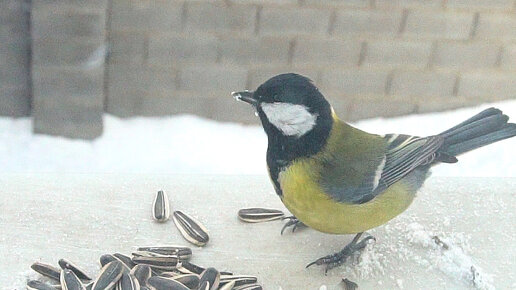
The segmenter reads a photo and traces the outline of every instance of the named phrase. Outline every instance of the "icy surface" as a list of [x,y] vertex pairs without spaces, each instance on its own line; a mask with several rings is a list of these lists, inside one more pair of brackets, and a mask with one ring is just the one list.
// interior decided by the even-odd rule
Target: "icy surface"
[[[59,173],[70,172],[81,173],[85,172],[156,173],[261,174],[266,175],[265,164],[266,137],[261,127],[215,122],[191,116],[179,116],[164,118],[144,118],[120,119],[106,115],[104,135],[92,142],[82,141],[32,134],[30,118],[16,119],[0,118],[0,162],[3,172],[52,172]],[[354,124],[360,128],[373,133],[403,133],[424,136],[438,133],[453,126],[490,106],[497,106],[516,121],[516,101],[510,101],[450,112],[411,116],[389,119],[374,119],[362,121]],[[516,145],[516,137],[475,151],[460,157],[459,164],[438,166],[434,170],[434,175],[449,176],[516,176],[516,161],[506,156],[513,156]]]
[[346,278],[357,283],[361,289],[515,289],[516,252],[513,246],[516,239],[516,193],[516,178],[456,178],[434,177],[430,179],[407,211],[389,223],[368,233],[376,237],[376,242],[369,244],[362,255],[331,271],[325,276],[320,267],[304,268],[307,263],[339,249],[352,239],[352,235],[344,236],[328,235],[306,229],[293,233],[279,234],[283,223],[279,221],[257,224],[247,224],[239,221],[236,216],[238,209],[246,207],[267,207],[285,209],[265,176],[239,175],[203,176],[199,175],[39,174],[1,174],[0,179],[0,258],[0,289],[23,289],[26,279],[39,277],[28,268],[35,261],[56,264],[59,258],[68,258],[93,275],[99,270],[98,259],[102,254],[116,252],[128,254],[137,246],[171,244],[188,245],[171,221],[163,224],[153,222],[151,215],[151,204],[156,191],[162,189],[169,193],[171,210],[182,210],[192,215],[205,224],[210,234],[210,241],[205,248],[193,247],[193,262],[205,266],[211,266],[236,273],[256,275],[266,289],[342,289],[341,280]]

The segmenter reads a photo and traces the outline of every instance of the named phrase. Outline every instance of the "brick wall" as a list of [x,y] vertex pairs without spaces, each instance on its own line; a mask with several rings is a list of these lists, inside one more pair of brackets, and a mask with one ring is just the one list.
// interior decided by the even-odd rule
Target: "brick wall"
[[29,18],[30,5],[26,2],[22,0],[1,0],[0,3],[0,115],[18,117],[30,115],[31,100],[30,81],[30,47]]
[[104,89],[105,36],[106,32],[105,25],[107,1],[103,0],[91,0],[87,1],[73,0],[32,0],[31,28],[32,44],[33,124],[35,133],[41,133],[91,139],[99,136],[102,132],[102,115],[104,107]]
[[93,138],[102,133],[102,113],[107,112],[119,116],[154,116],[189,113],[224,121],[257,122],[250,107],[234,103],[228,93],[234,90],[253,89],[273,75],[284,72],[297,72],[311,77],[330,100],[341,117],[347,120],[445,110],[491,101],[516,98],[516,0],[506,0],[198,0],[32,0],[31,33],[32,41],[32,73],[29,79],[29,29],[27,9],[23,10],[23,0],[0,0],[0,63],[1,83],[0,114],[27,115],[30,110],[30,79],[33,87],[32,109],[35,131],[81,138]]
[[106,111],[121,116],[195,113],[221,120],[252,122],[256,120],[247,107],[232,104],[227,92],[233,90],[254,89],[262,82],[275,74],[292,71],[304,74],[314,79],[342,117],[349,120],[378,116],[391,116],[448,109],[502,99],[516,98],[516,15],[513,1],[447,0],[356,0],[348,1],[326,0],[313,0],[193,1],[165,1],[113,0],[109,33],[109,39],[112,49],[108,62]]

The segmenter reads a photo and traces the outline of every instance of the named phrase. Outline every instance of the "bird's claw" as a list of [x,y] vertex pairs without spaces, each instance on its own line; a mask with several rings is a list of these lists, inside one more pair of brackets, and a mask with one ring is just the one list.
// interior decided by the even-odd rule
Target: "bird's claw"
[[287,223],[282,227],[281,232],[281,234],[282,236],[285,230],[285,229],[291,226],[292,226],[292,233],[295,232],[296,229],[300,227],[305,227],[305,225],[294,216],[290,216],[286,217],[283,217],[282,220],[284,220],[288,219]]
[[307,268],[313,265],[326,265],[325,270],[325,275],[330,270],[346,262],[346,260],[354,254],[354,253],[362,251],[367,245],[369,240],[377,241],[373,236],[369,236],[356,243],[352,242],[347,245],[339,252],[322,257],[308,264],[306,267]]

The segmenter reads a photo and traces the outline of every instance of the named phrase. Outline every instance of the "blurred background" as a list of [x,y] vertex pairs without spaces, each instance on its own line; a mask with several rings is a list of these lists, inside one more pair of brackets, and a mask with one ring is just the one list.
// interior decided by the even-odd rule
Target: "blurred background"
[[[259,128],[209,122],[205,119],[244,124],[259,124],[251,108],[234,102],[229,92],[254,88],[277,73],[297,72],[312,78],[330,101],[342,119],[350,121],[444,111],[516,98],[516,1],[512,0],[238,0],[215,1],[185,0],[0,0],[0,115],[7,117],[0,120],[0,158],[14,170],[89,170],[93,167],[115,172],[121,168],[139,170],[168,169],[180,159],[185,168],[200,168],[207,164],[201,158],[211,158],[215,154],[224,156],[213,165],[215,169],[231,154],[250,142],[261,148],[250,162],[262,160],[266,142]],[[88,143],[34,135],[30,132],[76,139],[95,140]],[[443,129],[462,119],[450,117]],[[179,139],[184,145],[180,150],[173,146]],[[229,170],[247,172],[244,165]],[[119,156],[108,162],[106,156]],[[201,119],[182,114],[197,115]],[[198,147],[207,143],[212,147]]]

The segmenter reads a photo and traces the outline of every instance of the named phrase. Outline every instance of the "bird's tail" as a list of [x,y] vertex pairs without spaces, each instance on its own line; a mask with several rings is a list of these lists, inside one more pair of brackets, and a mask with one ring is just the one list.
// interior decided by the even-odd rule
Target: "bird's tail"
[[481,112],[456,126],[438,134],[444,138],[444,143],[439,151],[443,152],[452,156],[456,156],[475,149],[498,141],[516,136],[516,124],[508,123],[509,117],[503,114],[499,109],[494,108],[490,108]]

